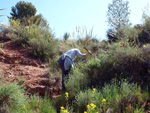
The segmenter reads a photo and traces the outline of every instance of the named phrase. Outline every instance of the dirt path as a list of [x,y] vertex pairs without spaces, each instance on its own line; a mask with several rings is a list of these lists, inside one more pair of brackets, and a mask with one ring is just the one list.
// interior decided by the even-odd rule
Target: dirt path
[[12,82],[17,81],[19,85],[20,84],[25,84],[26,90],[27,91],[30,93],[35,94],[33,93],[38,93],[42,96],[45,95],[46,90],[48,92],[49,92],[52,97],[57,96],[60,94],[61,90],[61,79],[57,77],[51,78],[48,77],[48,71],[49,71],[45,63],[44,63],[39,60],[33,58],[29,56],[27,52],[29,50],[22,48],[24,47],[18,47],[14,45],[11,41],[7,41],[3,42],[1,40],[0,45],[5,45],[0,49],[2,49],[0,52],[0,70],[1,76],[0,76],[4,83],[5,82]]

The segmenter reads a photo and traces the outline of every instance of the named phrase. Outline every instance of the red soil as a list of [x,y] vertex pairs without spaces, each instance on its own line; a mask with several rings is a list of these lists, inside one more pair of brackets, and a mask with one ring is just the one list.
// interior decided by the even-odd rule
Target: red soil
[[42,96],[46,95],[45,94],[45,92],[47,92],[49,93],[51,97],[55,97],[59,95],[61,91],[61,79],[58,77],[51,78],[48,76],[48,72],[49,70],[45,63],[44,63],[39,60],[33,58],[28,55],[28,50],[22,47],[19,47],[15,45],[10,41],[0,41],[0,45],[3,44],[5,45],[1,48],[0,55],[0,72],[1,74],[0,79],[3,80],[3,83],[12,82],[16,81],[19,85],[20,84],[24,83],[24,86],[27,92],[32,93],[30,94],[38,93]]

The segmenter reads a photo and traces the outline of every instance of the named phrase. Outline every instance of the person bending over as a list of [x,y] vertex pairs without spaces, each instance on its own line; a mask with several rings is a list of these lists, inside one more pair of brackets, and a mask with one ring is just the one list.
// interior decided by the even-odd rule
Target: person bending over
[[73,61],[77,55],[79,57],[84,57],[92,53],[90,52],[89,50],[87,54],[82,54],[79,49],[75,48],[73,49],[72,49],[63,54],[57,61],[58,61],[60,69],[61,69],[62,73],[62,90],[65,90],[66,89],[64,83],[64,79],[67,75],[68,76],[69,71],[70,67],[75,68],[75,65]]

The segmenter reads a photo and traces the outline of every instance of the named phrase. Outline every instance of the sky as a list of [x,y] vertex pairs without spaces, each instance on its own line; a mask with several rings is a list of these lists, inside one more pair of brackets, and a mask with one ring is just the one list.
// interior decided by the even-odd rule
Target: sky
[[[92,30],[93,27],[93,36],[97,38],[99,40],[107,39],[106,36],[106,32],[108,29],[107,17],[106,16],[108,8],[108,4],[112,4],[112,0],[23,0],[26,2],[31,2],[33,6],[34,5],[37,10],[37,14],[42,14],[45,19],[46,19],[54,33],[56,38],[62,39],[64,34],[67,33],[65,32],[70,33],[71,37],[69,38],[76,38],[71,36],[73,35],[71,34],[76,33],[76,27],[86,28],[88,32]],[[142,17],[143,11],[148,4],[150,4],[150,0],[128,0],[129,2],[129,8],[131,12],[130,13],[129,19],[132,24],[133,25],[142,23]],[[0,15],[6,15],[1,17],[0,18],[1,23],[8,25],[8,20],[7,16],[10,16],[11,8],[11,7],[16,5],[20,0],[0,0],[0,9],[4,8],[7,10],[4,10],[0,11]]]

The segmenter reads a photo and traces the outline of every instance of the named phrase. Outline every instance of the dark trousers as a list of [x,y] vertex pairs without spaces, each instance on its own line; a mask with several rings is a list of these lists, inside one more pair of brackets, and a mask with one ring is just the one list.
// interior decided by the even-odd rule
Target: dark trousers
[[66,70],[65,72],[64,63],[65,60],[60,59],[58,63],[59,63],[59,66],[62,72],[62,90],[66,90],[64,82],[65,78],[69,77],[68,76],[68,72],[70,71]]

